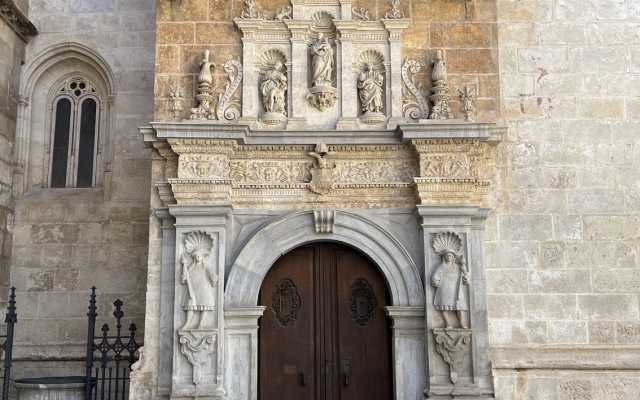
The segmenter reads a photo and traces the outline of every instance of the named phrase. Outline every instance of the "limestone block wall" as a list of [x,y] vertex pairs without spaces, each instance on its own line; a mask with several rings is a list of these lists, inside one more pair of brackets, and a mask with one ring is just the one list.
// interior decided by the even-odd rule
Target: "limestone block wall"
[[[108,319],[112,312],[112,302],[117,298],[124,300],[127,326],[131,319],[139,325],[139,335],[143,332],[147,260],[151,155],[139,139],[137,127],[153,119],[153,98],[155,7],[153,0],[32,0],[29,15],[41,33],[27,46],[24,66],[29,66],[36,56],[51,47],[70,42],[86,46],[103,58],[111,71],[115,85],[112,100],[109,130],[100,134],[110,136],[113,161],[110,166],[110,179],[98,188],[86,189],[50,189],[32,175],[25,193],[17,198],[11,271],[11,283],[17,287],[19,321],[14,352],[19,361],[14,374],[16,378],[42,372],[37,365],[24,361],[39,358],[52,361],[78,359],[86,339],[86,317],[89,288],[95,285],[98,289],[99,322]],[[32,146],[28,160],[37,164],[44,154]],[[34,107],[46,92],[46,86],[35,84],[45,92],[35,92],[31,103]],[[65,73],[76,71],[81,64],[66,63],[59,69]],[[43,135],[44,124],[33,124],[33,136]],[[55,81],[59,76],[48,76],[46,71],[40,81]],[[50,112],[45,109],[33,109],[33,114]]]
[[490,332],[497,388],[500,399],[634,399],[640,387],[638,352],[640,341],[640,168],[640,3],[634,0],[498,0],[498,32],[502,113],[510,129],[502,148],[503,158],[499,208],[490,225],[487,247]]
[[10,225],[13,218],[14,209],[12,199],[12,155],[15,139],[16,118],[18,103],[18,87],[20,64],[23,58],[25,44],[4,20],[0,20],[0,66],[0,291],[2,295],[1,304],[5,302],[4,295],[7,291],[9,275],[9,268],[11,253],[12,234]]
[[[410,57],[426,65],[417,79],[424,83],[425,92],[429,90],[431,67],[438,49],[445,49],[445,57],[449,64],[449,84],[453,94],[464,85],[472,87],[478,95],[478,120],[495,121],[498,98],[496,11],[494,0],[475,0],[467,10],[463,0],[405,0],[400,3],[405,16],[411,19],[411,26],[404,32],[402,42],[402,58]],[[185,0],[179,1],[157,0],[157,31],[156,54],[155,111],[156,120],[170,119],[169,104],[169,87],[178,85],[182,87],[186,99],[182,118],[189,118],[189,108],[193,106],[199,62],[205,49],[211,50],[212,60],[217,64],[215,90],[220,93],[224,90],[225,80],[221,64],[232,58],[240,59],[241,53],[241,36],[232,19],[240,17],[244,0]],[[355,0],[352,6],[367,8],[372,20],[383,18],[388,9],[387,0]],[[255,5],[265,17],[270,18],[282,7],[289,4],[289,0],[256,0]],[[452,107],[454,112],[460,111],[457,96],[453,95]]]

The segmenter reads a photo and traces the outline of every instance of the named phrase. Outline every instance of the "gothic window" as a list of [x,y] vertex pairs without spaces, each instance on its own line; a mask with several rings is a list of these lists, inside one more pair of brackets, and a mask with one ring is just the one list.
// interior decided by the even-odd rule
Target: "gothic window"
[[59,89],[53,101],[52,132],[50,166],[50,187],[58,188],[65,187],[92,187],[95,183],[100,103],[100,99],[94,85],[84,78],[74,77],[64,82]]

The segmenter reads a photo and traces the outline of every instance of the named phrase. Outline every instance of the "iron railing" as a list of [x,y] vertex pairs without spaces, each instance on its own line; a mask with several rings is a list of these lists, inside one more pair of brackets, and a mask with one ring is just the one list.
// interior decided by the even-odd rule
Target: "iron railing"
[[11,379],[12,356],[13,346],[15,325],[17,321],[15,287],[11,287],[9,300],[5,319],[6,327],[6,333],[0,336],[1,343],[0,348],[3,354],[3,362],[2,366],[3,370],[2,387],[2,400],[8,400],[9,396],[9,391]]
[[124,316],[123,303],[119,298],[113,303],[115,308],[113,314],[116,321],[116,328],[115,335],[110,335],[110,326],[106,323],[102,324],[101,334],[96,335],[95,328],[97,315],[96,296],[96,288],[92,287],[90,298],[88,317],[87,350],[85,362],[85,400],[124,400],[128,399],[129,384],[131,367],[138,359],[137,351],[141,346],[136,341],[137,326],[132,322],[128,328],[128,335],[124,335],[122,324],[122,320]]

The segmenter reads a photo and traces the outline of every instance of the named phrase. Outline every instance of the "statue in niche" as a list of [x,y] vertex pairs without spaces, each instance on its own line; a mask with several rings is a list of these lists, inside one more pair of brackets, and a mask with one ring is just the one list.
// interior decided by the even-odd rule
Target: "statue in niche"
[[357,86],[361,109],[363,116],[364,123],[378,123],[384,121],[383,107],[384,83],[384,75],[378,66],[369,62],[364,62],[361,67],[361,71],[358,76]]
[[274,124],[282,121],[286,119],[285,102],[287,86],[287,79],[284,62],[277,60],[269,63],[263,68],[260,83],[260,92],[265,113],[263,117],[263,122],[270,124]]
[[310,90],[310,94],[307,98],[310,103],[321,111],[325,111],[331,108],[337,101],[336,90],[333,86],[334,56],[334,51],[328,38],[320,33],[317,40],[311,44],[312,64],[312,86]]
[[320,33],[317,40],[311,45],[312,59],[312,70],[313,74],[312,79],[312,84],[314,87],[323,86],[332,86],[332,77],[334,65],[334,51],[327,37]]
[[[187,234],[184,240],[184,251],[180,259],[182,267],[181,278],[181,282],[187,287],[187,294],[185,303],[182,308],[186,311],[186,321],[180,330],[199,329],[203,328],[206,313],[215,309],[215,287],[218,279],[217,275],[210,265],[208,261],[213,249],[214,241],[209,235],[203,232],[197,231]],[[197,322],[195,320],[195,315],[199,316]]]
[[438,233],[434,238],[432,244],[435,251],[441,258],[441,262],[435,269],[431,277],[431,284],[435,289],[434,308],[442,313],[447,330],[458,325],[463,329],[469,329],[467,321],[469,308],[468,289],[470,282],[470,274],[463,257],[462,242],[459,236],[452,232]]

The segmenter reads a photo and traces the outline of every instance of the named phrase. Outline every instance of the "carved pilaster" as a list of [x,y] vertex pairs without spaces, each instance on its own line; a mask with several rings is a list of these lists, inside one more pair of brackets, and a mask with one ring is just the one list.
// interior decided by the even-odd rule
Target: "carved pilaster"
[[176,231],[174,281],[174,314],[173,329],[174,341],[172,383],[172,398],[194,398],[221,399],[225,396],[223,377],[224,338],[223,307],[224,265],[226,246],[226,219],[229,209],[224,207],[199,207],[173,206],[168,210],[175,218]]
[[401,47],[401,32],[409,26],[411,20],[405,19],[386,19],[382,21],[388,32],[389,37],[388,39],[390,47],[390,78],[391,96],[390,109],[388,113],[391,119],[389,125],[390,128],[395,128],[397,124],[403,117],[402,106],[402,83]]

